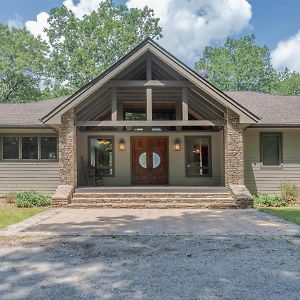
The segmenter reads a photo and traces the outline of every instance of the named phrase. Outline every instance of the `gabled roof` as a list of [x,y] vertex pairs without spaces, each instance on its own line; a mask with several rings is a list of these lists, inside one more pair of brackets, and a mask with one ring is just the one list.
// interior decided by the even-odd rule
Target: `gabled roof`
[[[230,96],[230,97],[260,118],[258,126],[300,126],[300,96],[278,96],[255,92],[240,91],[236,92],[224,92]],[[0,127],[44,127],[40,120],[46,114],[50,112],[70,97],[66,96],[58,98],[29,103],[0,104]]]
[[241,122],[246,123],[257,123],[259,118],[254,114],[241,105],[233,99],[215,87],[196,72],[187,66],[151,39],[147,38],[130,52],[110,67],[97,77],[88,83],[48,113],[41,119],[44,124],[59,124],[63,114],[73,107],[75,107],[81,102],[115,76],[121,71],[139,58],[148,51],[150,52],[175,70],[212,97],[226,107],[228,107],[237,113],[240,117]]

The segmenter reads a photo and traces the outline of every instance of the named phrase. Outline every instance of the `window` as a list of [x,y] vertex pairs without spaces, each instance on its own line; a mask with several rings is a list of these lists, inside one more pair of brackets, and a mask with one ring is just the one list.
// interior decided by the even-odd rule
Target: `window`
[[95,167],[95,173],[104,176],[113,176],[113,138],[111,137],[95,137],[91,138],[90,139],[90,164]]
[[0,151],[2,150],[2,160],[41,160],[58,160],[57,141],[57,137],[53,136],[18,136],[20,137],[2,136],[2,148]]
[[264,166],[277,166],[281,164],[282,162],[282,134],[280,133],[262,133],[261,136],[261,161]]
[[186,161],[186,176],[211,176],[211,169],[210,146],[210,137],[188,137],[185,139]]
[[19,137],[3,137],[3,147],[2,151],[3,155],[3,159],[5,159],[10,160],[8,159],[14,160],[19,159]]
[[57,158],[57,138],[55,137],[42,137],[40,138],[41,150],[41,159],[52,160],[56,160]]
[[22,137],[22,159],[26,159],[30,160],[34,159],[38,159],[38,138],[36,137]]

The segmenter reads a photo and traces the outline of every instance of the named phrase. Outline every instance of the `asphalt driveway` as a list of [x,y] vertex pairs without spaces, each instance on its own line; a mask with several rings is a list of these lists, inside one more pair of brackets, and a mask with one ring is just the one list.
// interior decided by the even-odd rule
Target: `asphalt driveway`
[[1,299],[256,299],[300,299],[300,227],[254,210],[198,210],[83,210],[55,209],[46,212],[0,233],[8,235],[0,240],[0,293]]

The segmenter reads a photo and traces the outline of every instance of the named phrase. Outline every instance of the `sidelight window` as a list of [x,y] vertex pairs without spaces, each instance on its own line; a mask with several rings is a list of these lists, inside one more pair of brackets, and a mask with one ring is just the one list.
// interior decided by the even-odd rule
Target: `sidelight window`
[[189,176],[211,176],[211,159],[210,150],[211,152],[210,145],[210,137],[186,137],[185,141],[186,161],[186,174],[189,178]]
[[111,137],[91,137],[90,140],[90,162],[91,166],[95,167],[95,170],[96,174],[104,176],[113,176],[113,169],[114,157],[113,153],[114,153],[113,149],[114,147],[113,138]]

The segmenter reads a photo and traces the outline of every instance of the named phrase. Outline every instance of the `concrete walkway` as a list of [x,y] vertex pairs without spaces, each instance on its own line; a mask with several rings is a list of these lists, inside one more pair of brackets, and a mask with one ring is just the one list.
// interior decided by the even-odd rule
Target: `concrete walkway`
[[80,236],[91,235],[110,235],[114,234],[121,235],[161,235],[165,234],[210,236],[219,235],[263,235],[270,236],[275,235],[279,236],[284,235],[296,235],[300,234],[300,226],[285,221],[267,214],[259,212],[253,209],[245,210],[216,210],[160,209],[70,209],[55,209],[49,210],[23,222],[12,226],[0,233],[0,235],[76,235]]

